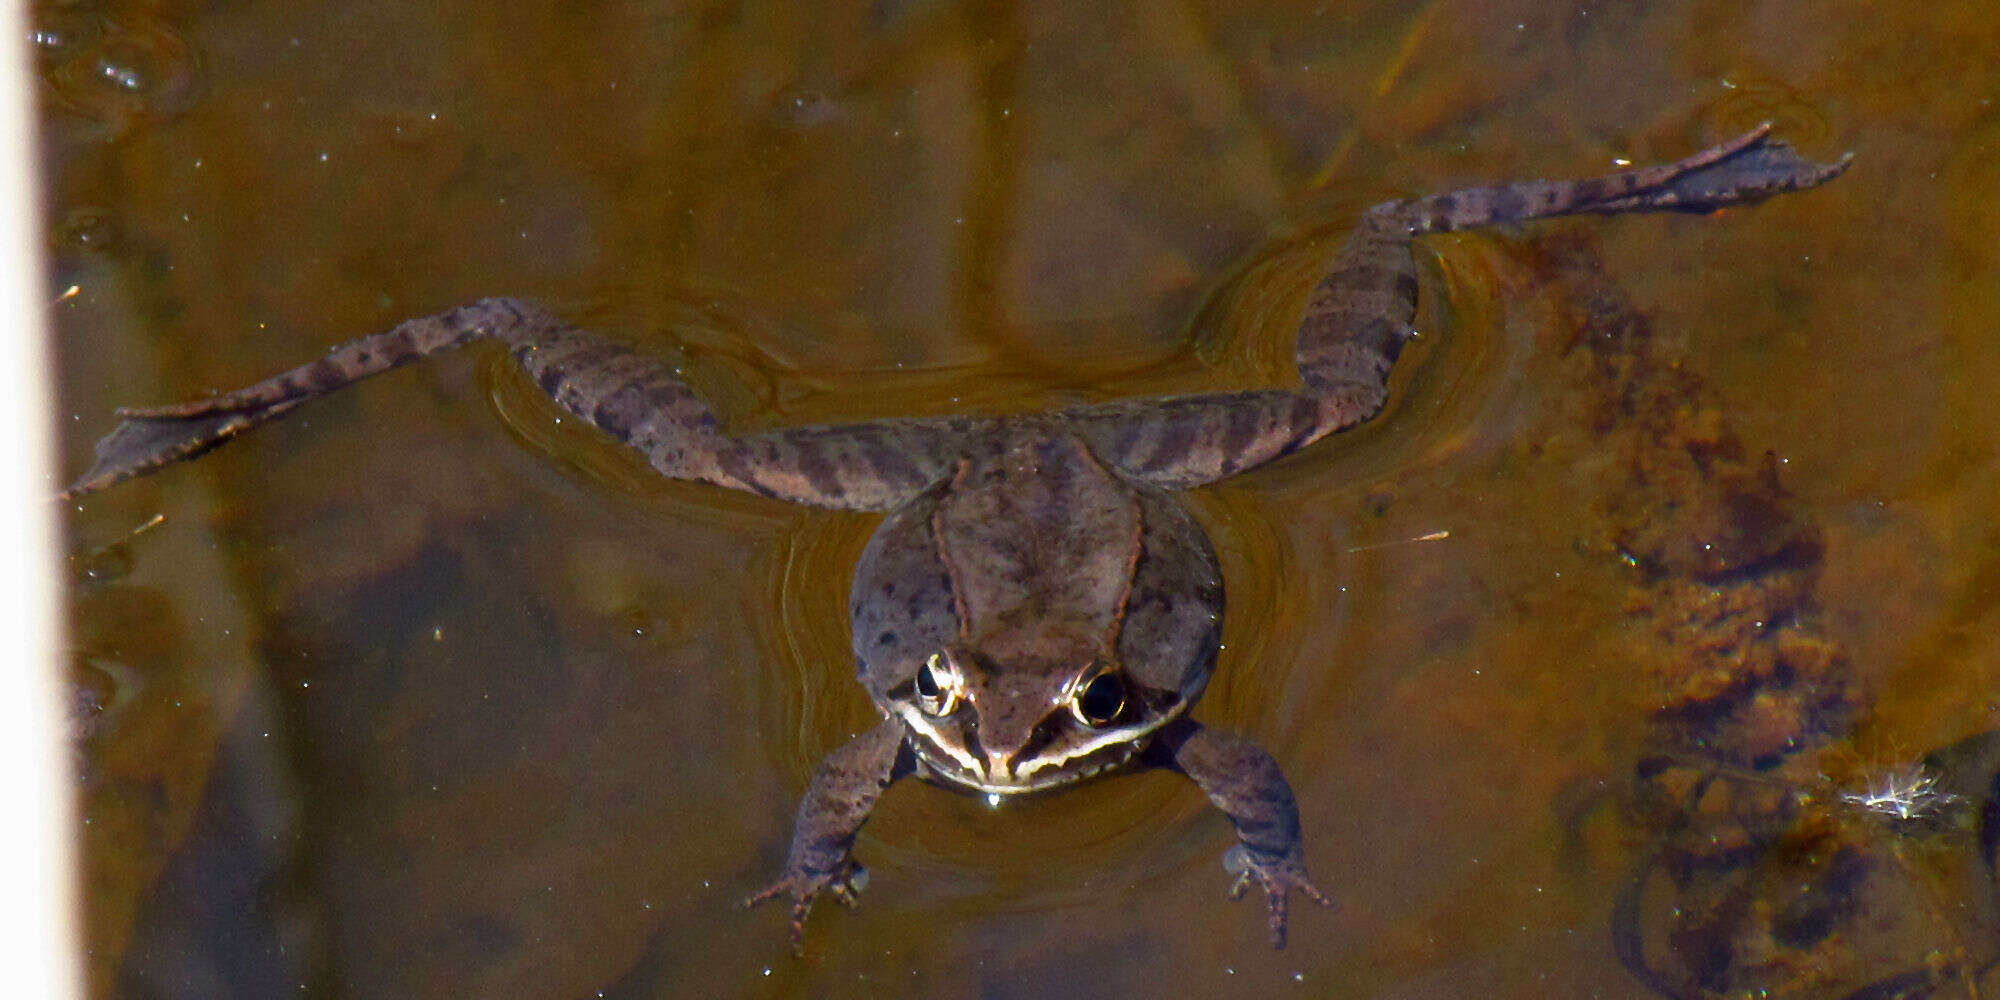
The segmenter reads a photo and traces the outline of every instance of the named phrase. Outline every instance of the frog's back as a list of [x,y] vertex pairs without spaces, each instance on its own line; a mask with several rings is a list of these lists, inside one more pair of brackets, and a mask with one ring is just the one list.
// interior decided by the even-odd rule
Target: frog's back
[[869,686],[878,689],[948,642],[967,642],[1005,661],[1120,661],[1140,682],[1197,697],[1213,660],[1223,600],[1219,571],[1206,537],[1178,501],[1166,492],[1128,480],[1106,468],[1083,440],[1053,419],[1006,420],[963,453],[952,475],[886,520],[857,568],[853,597],[856,651],[866,676],[872,660],[888,660]]

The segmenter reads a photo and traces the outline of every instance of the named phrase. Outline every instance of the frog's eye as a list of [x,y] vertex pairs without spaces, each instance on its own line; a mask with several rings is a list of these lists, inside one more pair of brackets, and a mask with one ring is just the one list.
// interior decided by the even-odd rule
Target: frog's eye
[[1073,713],[1079,721],[1093,727],[1103,727],[1116,720],[1125,708],[1127,695],[1125,683],[1118,672],[1108,671],[1097,675],[1077,689],[1070,702]]
[[935,716],[948,716],[957,709],[960,699],[960,679],[955,669],[942,654],[932,654],[918,670],[914,681],[918,707],[927,714]]

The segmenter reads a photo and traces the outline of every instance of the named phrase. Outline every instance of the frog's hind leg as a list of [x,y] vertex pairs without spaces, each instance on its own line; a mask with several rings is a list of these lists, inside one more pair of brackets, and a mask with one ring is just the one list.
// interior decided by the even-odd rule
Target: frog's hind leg
[[1386,399],[1387,374],[1413,331],[1418,288],[1410,244],[1416,236],[1573,214],[1666,211],[1704,212],[1757,202],[1779,193],[1814,187],[1842,173],[1849,160],[1822,165],[1803,160],[1785,144],[1769,139],[1766,124],[1738,138],[1672,163],[1579,180],[1524,182],[1468,189],[1374,206],[1311,294],[1300,327],[1294,358],[1308,393],[1321,403],[1303,440],[1310,441],[1361,422],[1376,413]]
[[407,321],[390,330],[340,345],[318,360],[237,391],[177,405],[119,410],[121,423],[97,444],[95,464],[61,495],[69,499],[201,454],[304,403],[373,375],[480,339],[506,343],[531,378],[560,405],[642,453],[656,470],[669,477],[699,480],[817,506],[874,509],[892,507],[946,473],[953,441],[971,425],[964,421],[900,421],[850,428],[808,428],[740,438],[724,434],[710,408],[662,362],[563,323],[533,305],[496,297],[440,314]]
[[1578,213],[1612,214],[1641,211],[1677,211],[1708,212],[1735,205],[1753,204],[1777,194],[1814,187],[1846,170],[1852,155],[1831,164],[1817,164],[1801,159],[1787,144],[1770,138],[1767,123],[1735,139],[1671,163],[1578,180],[1521,182],[1465,189],[1444,194],[1377,205],[1367,213],[1371,228],[1417,235]]
[[251,428],[284,415],[302,403],[373,375],[505,330],[531,338],[530,329],[548,325],[540,312],[507,300],[495,299],[403,323],[393,329],[337,346],[324,357],[240,390],[180,404],[117,410],[121,423],[97,443],[95,463],[60,495],[67,500],[205,453]]
[[1785,144],[1769,139],[1768,125],[1677,162],[1582,180],[1524,182],[1474,188],[1378,205],[1366,213],[1308,297],[1294,352],[1304,391],[1255,392],[1120,402],[1069,413],[1103,460],[1127,474],[1156,485],[1179,488],[1205,484],[1251,468],[1371,418],[1385,405],[1389,373],[1413,330],[1419,284],[1410,249],[1416,236],[1571,214],[1667,211],[1707,212],[1816,186],[1838,175],[1848,163],[1818,164],[1802,159]]

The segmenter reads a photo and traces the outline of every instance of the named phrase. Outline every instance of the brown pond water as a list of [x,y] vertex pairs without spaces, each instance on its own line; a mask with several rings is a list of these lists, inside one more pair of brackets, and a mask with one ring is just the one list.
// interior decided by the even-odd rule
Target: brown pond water
[[[1383,197],[1671,158],[1766,119],[1813,156],[1855,152],[1855,169],[1827,189],[1716,217],[1595,220],[1426,243],[1424,332],[1382,420],[1199,497],[1232,589],[1226,653],[1198,717],[1263,741],[1298,790],[1313,868],[1342,908],[1296,914],[1289,950],[1268,950],[1255,909],[1223,901],[1226,824],[1180,779],[1140,774],[998,809],[912,782],[889,793],[857,851],[874,876],[858,910],[820,909],[795,960],[774,911],[735,908],[774,872],[813,763],[873,718],[845,645],[846,573],[873,523],[654,478],[610,443],[565,423],[501,357],[478,351],[372,381],[194,463],[78,503],[70,525],[91,973],[100,993],[140,996],[1445,996],[1846,995],[1904,974],[1943,997],[1997,994],[1991,873],[1967,832],[1917,833],[1837,800],[1937,747],[2000,728],[2000,248],[2000,22],[1985,2],[1184,4],[223,4],[39,1],[54,289],[68,470],[81,470],[111,408],[244,385],[349,338],[486,294],[529,296],[577,322],[676,358],[738,427],[1040,407],[1139,394],[1284,384],[1294,315],[1317,264],[1358,209]],[[1726,423],[1751,470],[1769,450],[1811,549],[1792,566],[1783,666],[1718,677],[1776,749],[1705,746],[1704,684],[1670,664],[1714,635],[1673,616],[1683,581],[1621,551],[1637,510],[1700,508],[1669,485],[1635,500],[1652,449],[1686,457],[1698,421]],[[1577,346],[1587,284],[1550,276],[1579,253],[1652,322],[1643,364]],[[1624,429],[1605,400],[1635,391],[1688,421]],[[1775,849],[1803,876],[1760,868]]]

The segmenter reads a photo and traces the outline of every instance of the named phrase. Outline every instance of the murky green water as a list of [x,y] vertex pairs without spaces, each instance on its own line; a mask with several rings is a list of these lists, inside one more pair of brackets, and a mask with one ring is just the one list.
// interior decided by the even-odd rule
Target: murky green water
[[[1475,236],[1427,244],[1425,346],[1408,357],[1391,411],[1378,423],[1200,497],[1232,588],[1224,666],[1196,715],[1264,741],[1298,790],[1313,868],[1342,909],[1297,914],[1288,951],[1267,950],[1256,911],[1222,900],[1228,827],[1178,778],[1140,774],[998,809],[914,783],[892,790],[859,845],[874,877],[857,911],[817,911],[803,960],[788,955],[779,913],[734,908],[774,872],[813,763],[873,717],[845,650],[845,575],[873,523],[655,479],[611,445],[566,423],[501,358],[477,352],[374,380],[188,466],[85,500],[72,520],[77,677],[102,704],[82,745],[92,973],[102,991],[147,996],[460,996],[892,995],[1647,996],[1619,955],[1618,900],[1676,820],[1646,811],[1634,768],[1657,747],[1656,641],[1641,636],[1602,439],[1588,424],[1602,391],[1527,238]],[[241,386],[350,337],[490,293],[537,298],[570,319],[679,359],[739,427],[1046,406],[1144,393],[1280,384],[1292,320],[1315,263],[1359,208],[1387,196],[1671,158],[1766,119],[1813,155],[1857,154],[1855,169],[1825,190],[1717,218],[1591,220],[1616,283],[1652,318],[1660,366],[1697,377],[1752,456],[1770,450],[1822,546],[1807,629],[1843,651],[1856,714],[1822,723],[1783,781],[1859,780],[2000,723],[2000,350],[1994,350],[2000,27],[1985,4],[1725,3],[1559,7],[1528,1],[1379,4],[181,4],[42,2],[47,180],[60,355],[68,469],[81,469],[112,407]],[[1882,892],[1770,956],[1741,941],[1715,978],[1748,964],[1790,971],[1777,993],[1835,997],[1911,969],[1975,967],[1993,954],[1990,871],[1848,816]],[[1974,972],[1952,972],[1936,995],[1964,996]]]

